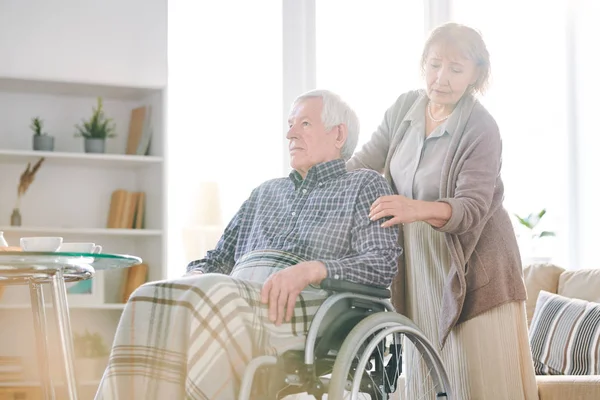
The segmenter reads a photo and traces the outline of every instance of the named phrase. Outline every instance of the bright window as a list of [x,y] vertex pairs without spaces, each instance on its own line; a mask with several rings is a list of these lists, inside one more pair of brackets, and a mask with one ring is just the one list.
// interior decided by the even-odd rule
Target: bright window
[[576,87],[577,91],[576,100],[577,109],[575,115],[578,134],[577,159],[579,187],[578,194],[579,237],[578,248],[580,252],[578,268],[600,268],[600,262],[598,258],[598,228],[600,224],[600,214],[598,210],[598,204],[600,197],[600,158],[599,154],[600,144],[600,132],[598,120],[598,95],[600,91],[600,81],[598,77],[598,39],[600,35],[600,3],[596,0],[581,0],[572,2],[571,6],[575,7],[575,19],[573,25],[575,29],[575,58],[573,62],[576,74]]
[[362,126],[357,149],[368,140],[381,122],[385,111],[403,92],[417,88],[421,86],[419,63],[424,37],[424,18],[423,1],[376,0],[378,1],[316,0],[316,78],[318,87],[331,90],[343,97],[358,114]]
[[502,173],[505,186],[505,206],[510,213],[524,214],[546,208],[548,213],[543,221],[545,228],[557,231],[559,237],[546,241],[546,254],[559,263],[566,262],[568,241],[567,164],[567,89],[566,28],[565,5],[563,1],[523,0],[453,0],[453,20],[470,25],[481,32],[490,52],[492,68],[492,85],[482,101],[498,122],[503,139],[503,168]]
[[281,166],[283,162],[282,147],[282,10],[281,2],[233,0],[221,1],[197,1],[169,0],[169,29],[168,46],[169,66],[168,115],[168,162],[167,166],[169,213],[168,217],[169,235],[168,240],[171,276],[180,276],[185,265],[182,233],[185,228],[201,224],[195,217],[198,209],[203,209],[203,182],[218,182],[223,224],[227,223],[250,193],[252,189],[265,180],[281,176]]

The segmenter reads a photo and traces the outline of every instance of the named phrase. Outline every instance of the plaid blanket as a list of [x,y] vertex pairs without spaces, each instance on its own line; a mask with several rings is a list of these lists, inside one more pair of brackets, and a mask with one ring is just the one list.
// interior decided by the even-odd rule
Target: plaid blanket
[[[260,302],[261,280],[277,270],[303,261],[297,257],[280,251],[270,252],[262,251],[248,254],[239,261],[231,276],[219,274],[196,275],[173,280],[153,282],[143,285],[134,292],[126,305],[117,330],[108,365],[97,392],[96,400],[121,399],[183,399],[232,400],[236,398],[245,367],[252,358],[265,354],[278,354],[293,348],[302,348],[309,325],[320,304],[327,296],[327,292],[312,288],[299,295],[292,320],[277,327],[268,320],[267,307]],[[260,266],[256,275],[248,265]]]

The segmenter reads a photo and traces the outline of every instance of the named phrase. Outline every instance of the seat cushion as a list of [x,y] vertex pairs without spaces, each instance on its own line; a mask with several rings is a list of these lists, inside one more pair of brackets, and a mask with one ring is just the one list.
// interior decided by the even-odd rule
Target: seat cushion
[[590,376],[536,376],[538,386],[539,396],[539,400],[596,400],[600,399],[600,375]]
[[559,278],[558,289],[556,293],[565,297],[580,299],[593,302],[600,303],[600,269],[583,269],[581,270],[571,270],[563,272]]
[[558,288],[559,278],[564,271],[564,269],[552,264],[532,264],[524,267],[524,279],[527,291],[526,309],[528,325],[530,323],[534,313],[539,292],[542,290],[552,293],[557,293]]
[[572,299],[544,291],[540,291],[536,308],[531,324],[529,335],[530,343],[535,369],[537,375],[593,375],[600,374],[600,303],[596,303],[578,299]]

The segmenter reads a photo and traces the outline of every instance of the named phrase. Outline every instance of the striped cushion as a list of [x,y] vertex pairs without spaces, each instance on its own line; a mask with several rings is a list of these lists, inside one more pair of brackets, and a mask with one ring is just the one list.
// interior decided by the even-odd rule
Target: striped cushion
[[539,294],[529,333],[530,342],[535,368],[537,375],[593,375],[600,374],[600,304],[577,299],[572,299],[541,290]]

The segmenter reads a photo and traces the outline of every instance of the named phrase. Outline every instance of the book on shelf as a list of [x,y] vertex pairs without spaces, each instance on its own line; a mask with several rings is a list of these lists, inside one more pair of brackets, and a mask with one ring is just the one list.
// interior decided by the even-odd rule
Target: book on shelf
[[107,222],[107,228],[126,229],[144,229],[145,202],[146,197],[145,192],[133,192],[122,189],[118,189],[112,192],[109,211]]
[[134,109],[131,112],[128,137],[126,148],[126,154],[131,155],[147,155],[149,152],[150,144],[153,131],[151,120],[151,106],[142,106]]
[[147,281],[148,265],[143,263],[126,269],[126,277],[123,283],[122,290],[122,302],[126,303],[131,295],[136,289]]

